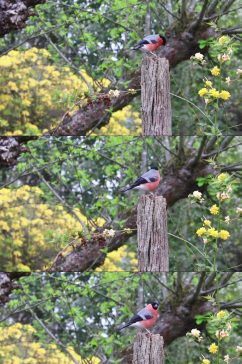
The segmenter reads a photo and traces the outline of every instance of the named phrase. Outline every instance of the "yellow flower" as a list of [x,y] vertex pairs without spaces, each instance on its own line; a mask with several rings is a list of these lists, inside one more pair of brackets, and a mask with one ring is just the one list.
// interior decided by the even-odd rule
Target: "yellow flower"
[[222,173],[218,175],[217,178],[219,182],[224,182],[228,177],[229,176],[228,173]]
[[220,74],[220,69],[216,66],[211,69],[211,74],[214,76],[219,76]]
[[223,45],[229,41],[231,39],[227,36],[223,36],[218,39],[218,43],[221,45]]
[[203,97],[205,95],[209,92],[208,91],[206,88],[203,88],[198,91],[199,96]]
[[219,236],[222,240],[226,240],[230,237],[230,233],[226,230],[222,230],[219,232]]
[[205,225],[210,227],[211,225],[211,221],[207,219],[206,219],[203,221],[204,225]]
[[205,358],[202,360],[202,364],[210,364],[210,360],[209,360]]
[[218,349],[218,346],[214,343],[212,343],[209,347],[208,349],[210,353],[214,354],[217,353]]
[[214,88],[212,88],[209,92],[210,95],[215,98],[219,98],[220,94],[219,91],[218,91]]
[[208,80],[206,80],[205,83],[206,86],[211,87],[212,87],[212,82]]
[[227,315],[227,311],[223,310],[221,310],[217,312],[216,317],[220,320],[226,317]]
[[219,97],[224,100],[225,100],[225,101],[229,99],[231,95],[228,91],[223,90],[219,93]]
[[215,215],[219,214],[219,208],[215,203],[210,209],[210,213],[213,215]]
[[214,229],[216,228],[210,228],[212,229],[208,229],[208,234],[213,237],[216,238],[219,236],[219,232],[216,230]]
[[196,232],[196,234],[200,237],[206,233],[206,231],[205,227],[203,227],[199,228]]

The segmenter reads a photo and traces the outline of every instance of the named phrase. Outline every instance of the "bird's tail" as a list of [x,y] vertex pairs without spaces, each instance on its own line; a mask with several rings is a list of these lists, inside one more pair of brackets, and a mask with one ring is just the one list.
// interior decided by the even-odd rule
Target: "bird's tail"
[[137,44],[137,45],[130,49],[135,50],[137,50],[141,48],[143,46],[139,44]]
[[118,327],[117,330],[117,331],[121,331],[123,329],[131,325],[129,324],[125,324],[123,325]]
[[121,192],[125,192],[133,188],[131,187],[123,187],[125,188],[121,188],[120,191]]

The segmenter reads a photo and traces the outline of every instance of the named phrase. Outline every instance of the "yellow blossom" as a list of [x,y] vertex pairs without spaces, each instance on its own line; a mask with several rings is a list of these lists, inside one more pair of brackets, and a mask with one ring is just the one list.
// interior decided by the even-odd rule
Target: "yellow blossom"
[[212,237],[217,238],[219,236],[219,232],[214,228],[210,228],[212,229],[208,229],[208,234]]
[[217,76],[221,75],[220,74],[220,69],[216,66],[211,69],[211,74],[216,77]]
[[226,230],[222,230],[219,232],[219,236],[222,240],[226,240],[230,237],[230,233]]
[[204,225],[205,225],[210,227],[211,225],[211,221],[207,219],[206,219],[203,221]]
[[219,182],[223,182],[229,177],[228,173],[222,173],[218,175],[217,178]]
[[209,92],[208,91],[206,88],[203,88],[198,91],[199,96],[203,97],[205,95]]
[[211,87],[212,87],[212,82],[210,80],[206,80],[205,83],[206,86]]
[[217,353],[218,349],[218,346],[214,343],[212,343],[209,347],[208,349],[210,353],[214,354]]
[[226,101],[227,100],[231,97],[231,94],[227,91],[223,90],[219,93],[219,97],[224,100]]
[[221,45],[223,45],[229,41],[231,39],[227,36],[222,36],[218,39],[218,43]]
[[213,215],[215,215],[219,214],[219,208],[215,203],[210,209],[210,213]]
[[221,310],[217,312],[216,317],[220,320],[226,317],[227,315],[227,311],[223,310]]
[[215,98],[219,98],[219,94],[220,95],[219,91],[218,91],[214,88],[212,88],[209,92],[210,95]]
[[205,227],[203,227],[199,228],[196,232],[196,234],[200,237],[206,233],[206,231]]
[[205,358],[202,360],[202,364],[210,364],[210,360],[209,360]]

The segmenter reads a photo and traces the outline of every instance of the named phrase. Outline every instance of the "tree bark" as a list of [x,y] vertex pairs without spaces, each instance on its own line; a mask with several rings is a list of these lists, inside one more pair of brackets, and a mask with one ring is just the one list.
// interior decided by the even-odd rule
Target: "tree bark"
[[172,136],[171,117],[170,83],[169,66],[168,59],[164,58],[145,56],[141,68],[141,91],[142,113],[142,132],[143,136],[153,135],[158,136],[167,135]]
[[0,137],[0,168],[5,167],[10,167],[15,165],[20,154],[28,151],[28,148],[25,146],[23,146],[20,144],[25,143],[29,140],[36,139],[36,137],[27,137],[22,136],[24,137]]
[[138,249],[138,267],[139,271],[160,272],[169,271],[169,263],[167,225],[166,200],[162,196],[142,195],[139,202],[137,210],[137,227]]
[[21,288],[21,285],[14,282],[12,281],[15,279],[17,279],[21,277],[22,276],[26,276],[30,274],[31,273],[17,272],[10,273],[4,272],[0,272],[0,305],[2,305],[6,304],[9,300],[9,296],[11,293],[13,289],[17,289]]
[[163,348],[164,344],[163,337],[158,334],[156,335],[150,335],[146,333],[138,333],[135,340],[133,348],[133,364],[163,364],[165,363],[164,356],[164,350]]
[[24,1],[18,0],[13,1],[7,0],[0,0],[0,37],[2,37],[6,34],[12,31],[21,29],[25,27],[25,23],[29,16],[36,15],[28,9],[34,6],[45,2],[45,0],[22,0]]

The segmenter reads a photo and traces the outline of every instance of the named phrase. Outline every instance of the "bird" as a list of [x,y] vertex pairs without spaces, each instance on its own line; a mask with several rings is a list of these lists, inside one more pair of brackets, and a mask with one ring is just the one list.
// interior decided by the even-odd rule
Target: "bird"
[[127,327],[134,327],[148,331],[150,333],[148,329],[153,327],[155,324],[159,315],[158,310],[158,306],[159,306],[158,302],[154,302],[147,304],[146,307],[137,312],[128,322],[118,328],[118,331],[120,331]]
[[151,193],[158,187],[161,177],[160,179],[160,174],[157,167],[155,166],[151,166],[151,169],[147,172],[145,173],[129,186],[127,186],[121,189],[120,192],[125,192],[129,190],[136,189],[147,191]]
[[154,54],[153,52],[161,46],[165,46],[166,42],[166,38],[163,36],[159,34],[153,34],[145,37],[135,46],[131,49],[136,50],[141,49],[142,51],[147,52]]

